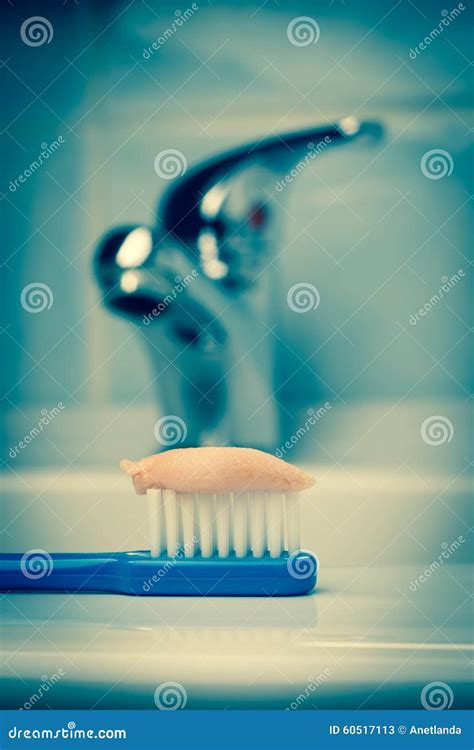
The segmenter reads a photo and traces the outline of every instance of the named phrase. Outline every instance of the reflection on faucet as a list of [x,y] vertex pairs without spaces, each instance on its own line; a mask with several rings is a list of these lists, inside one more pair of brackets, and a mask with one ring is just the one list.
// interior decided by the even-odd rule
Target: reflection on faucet
[[379,138],[382,129],[377,124],[361,123],[352,117],[326,128],[315,128],[296,133],[268,138],[224,154],[199,166],[177,179],[160,204],[158,225],[154,230],[144,226],[129,226],[114,230],[102,240],[96,255],[96,271],[106,307],[137,324],[152,357],[163,413],[184,420],[187,434],[181,445],[226,444],[251,446],[274,451],[286,436],[281,435],[280,415],[285,406],[275,401],[279,342],[272,334],[276,316],[275,293],[278,286],[273,260],[278,254],[278,214],[274,195],[303,154],[306,161],[333,146],[366,136]]

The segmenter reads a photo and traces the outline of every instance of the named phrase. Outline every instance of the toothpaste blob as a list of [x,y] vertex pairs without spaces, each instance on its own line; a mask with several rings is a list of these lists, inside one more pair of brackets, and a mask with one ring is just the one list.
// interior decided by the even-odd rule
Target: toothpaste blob
[[314,477],[298,468],[272,455],[256,449],[227,447],[205,447],[197,448],[175,449],[135,461],[125,459],[120,462],[120,467],[132,478],[136,494],[143,495],[149,489],[168,489],[180,492],[215,492],[220,493],[249,491],[266,492],[298,492],[312,487],[315,482]]

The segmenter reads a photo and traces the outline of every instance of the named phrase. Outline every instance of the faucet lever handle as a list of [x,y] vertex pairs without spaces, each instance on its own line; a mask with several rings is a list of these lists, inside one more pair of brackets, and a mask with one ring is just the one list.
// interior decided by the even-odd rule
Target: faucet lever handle
[[279,191],[275,176],[291,169],[305,149],[308,159],[318,156],[328,148],[350,142],[362,136],[380,137],[383,129],[376,123],[365,123],[352,116],[326,127],[312,128],[288,134],[268,137],[232,150],[195,167],[179,178],[165,194],[159,208],[162,233],[182,243],[197,256],[204,274],[214,281],[220,280],[228,286],[245,287],[254,278],[271,247],[276,223],[270,220],[272,194],[267,188],[273,185],[274,190]]

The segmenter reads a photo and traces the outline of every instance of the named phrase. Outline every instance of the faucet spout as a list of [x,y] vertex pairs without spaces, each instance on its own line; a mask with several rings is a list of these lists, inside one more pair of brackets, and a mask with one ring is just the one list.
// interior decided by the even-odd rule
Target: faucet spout
[[176,181],[160,203],[156,228],[135,225],[119,228],[105,236],[96,252],[95,267],[105,305],[112,311],[131,320],[150,352],[162,413],[180,418],[187,428],[180,435],[182,445],[222,444],[251,446],[274,451],[281,443],[281,405],[275,400],[279,388],[276,362],[281,345],[275,332],[275,291],[277,283],[273,261],[280,234],[272,200],[276,177],[288,171],[305,152],[308,158],[322,158],[326,150],[362,138],[379,139],[383,131],[377,123],[362,123],[351,116],[331,126],[271,137],[237,148],[192,169]]

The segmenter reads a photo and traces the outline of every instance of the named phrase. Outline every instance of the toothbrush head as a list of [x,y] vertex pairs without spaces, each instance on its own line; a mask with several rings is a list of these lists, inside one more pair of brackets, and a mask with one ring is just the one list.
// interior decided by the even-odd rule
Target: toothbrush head
[[[197,576],[204,575],[203,562],[213,573],[215,586],[223,575],[228,585],[236,578],[242,578],[242,589],[253,595],[256,589],[263,596],[264,584],[274,592],[303,593],[312,589],[316,582],[317,562],[313,555],[300,549],[300,491],[313,485],[314,479],[307,473],[259,450],[231,448],[176,449],[138,462],[123,460],[120,467],[132,478],[137,494],[147,494],[150,534],[150,558],[161,564],[163,559],[179,562],[179,569],[193,571]],[[268,583],[269,576],[279,580],[282,588]],[[197,568],[189,567],[190,563],[198,564]]]

